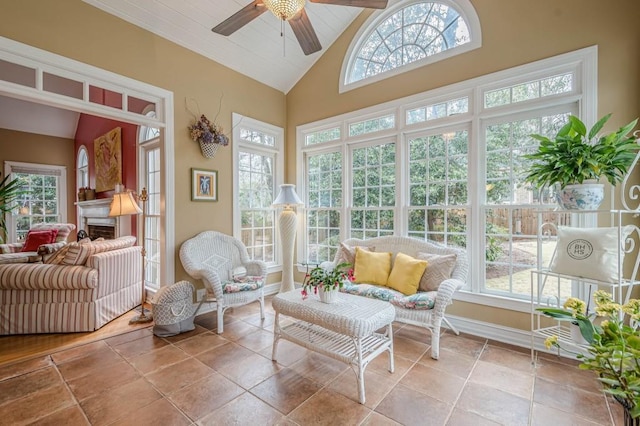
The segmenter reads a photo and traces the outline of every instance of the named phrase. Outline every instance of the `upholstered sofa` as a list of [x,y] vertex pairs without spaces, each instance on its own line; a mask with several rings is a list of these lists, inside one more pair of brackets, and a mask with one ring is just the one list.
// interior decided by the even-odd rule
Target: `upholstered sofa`
[[55,231],[55,241],[50,243],[40,244],[34,251],[22,251],[26,242],[0,244],[0,264],[17,263],[33,263],[45,261],[66,244],[71,233],[76,228],[75,224],[67,223],[41,223],[33,226],[29,231]]
[[141,247],[135,246],[136,238],[130,236],[97,242],[70,243],[57,252],[55,258],[48,259],[48,263],[24,263],[0,264],[0,335],[19,334],[93,331],[138,305],[141,297],[142,262]]
[[[431,357],[437,360],[439,356],[439,340],[442,322],[445,321],[454,332],[458,333],[445,318],[445,308],[452,303],[452,297],[455,292],[465,285],[468,271],[468,260],[464,249],[446,247],[437,243],[408,237],[384,236],[365,240],[349,239],[341,243],[333,262],[321,264],[325,268],[330,268],[344,262],[351,263],[355,268],[355,279],[358,281],[359,268],[362,276],[369,275],[372,269],[377,269],[380,263],[378,258],[375,265],[366,265],[367,270],[362,269],[363,265],[358,265],[358,259],[363,260],[363,252],[358,257],[357,250],[378,254],[386,254],[391,260],[389,276],[377,279],[377,283],[362,282],[346,282],[341,291],[351,294],[385,300],[392,304],[396,311],[396,321],[426,328],[431,331]],[[403,280],[408,279],[410,272],[394,270],[400,253],[417,259],[409,260],[405,255],[401,261],[415,264],[418,259],[426,260],[427,266],[417,276],[419,286],[417,290],[401,292],[380,281],[392,280],[388,277],[394,275],[396,287],[405,290]]]

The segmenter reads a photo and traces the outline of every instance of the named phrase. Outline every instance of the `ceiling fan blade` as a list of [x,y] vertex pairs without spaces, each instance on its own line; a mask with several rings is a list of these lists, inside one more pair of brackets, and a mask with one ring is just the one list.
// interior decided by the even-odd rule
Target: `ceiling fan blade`
[[379,9],[386,9],[389,0],[309,0],[310,2],[315,3],[330,4],[334,5],[351,6],[364,8]]
[[267,10],[261,0],[254,0],[253,2],[243,8],[227,19],[222,22],[212,29],[213,32],[226,36],[230,35],[259,16]]
[[288,21],[305,55],[309,55],[323,49],[318,38],[305,10],[306,9],[301,9],[297,14]]

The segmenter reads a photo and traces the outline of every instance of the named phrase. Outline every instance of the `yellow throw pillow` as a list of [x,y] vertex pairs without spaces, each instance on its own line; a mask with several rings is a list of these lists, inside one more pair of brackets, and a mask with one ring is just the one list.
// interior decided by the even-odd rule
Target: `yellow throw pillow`
[[401,292],[406,295],[411,295],[416,293],[421,279],[424,272],[427,267],[428,262],[424,260],[419,260],[402,253],[397,253],[392,270],[388,278],[387,286]]
[[355,282],[380,285],[386,285],[391,267],[391,262],[392,254],[389,252],[371,252],[356,246],[355,264],[354,268]]

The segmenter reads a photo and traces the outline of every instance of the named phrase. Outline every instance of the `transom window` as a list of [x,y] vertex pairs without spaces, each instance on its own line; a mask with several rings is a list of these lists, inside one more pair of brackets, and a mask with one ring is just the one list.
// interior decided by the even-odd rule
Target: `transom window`
[[[473,22],[478,21],[468,0],[432,2],[410,0],[403,2],[376,15],[373,21],[363,26],[365,30],[355,38],[357,45],[348,52],[348,65],[343,82],[348,85],[421,62],[472,43],[473,39],[479,31],[479,24],[474,29],[463,14],[465,10],[474,17]],[[479,34],[477,34],[478,40],[472,47],[479,45]]]

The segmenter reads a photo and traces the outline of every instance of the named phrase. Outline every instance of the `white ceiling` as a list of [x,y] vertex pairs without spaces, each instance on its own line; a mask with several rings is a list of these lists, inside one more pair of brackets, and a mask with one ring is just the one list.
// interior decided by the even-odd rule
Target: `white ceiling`
[[228,37],[213,33],[211,29],[251,2],[250,0],[82,0],[87,3],[145,29],[285,93],[289,91],[323,53],[331,45],[363,9],[353,7],[329,5],[306,2],[306,11],[324,49],[309,56],[304,55],[289,25],[285,24],[284,54],[283,40],[280,36],[281,21],[268,11]]
[[53,136],[74,140],[80,113],[76,112],[25,101],[19,99],[2,96],[0,96],[0,128],[18,131]]

